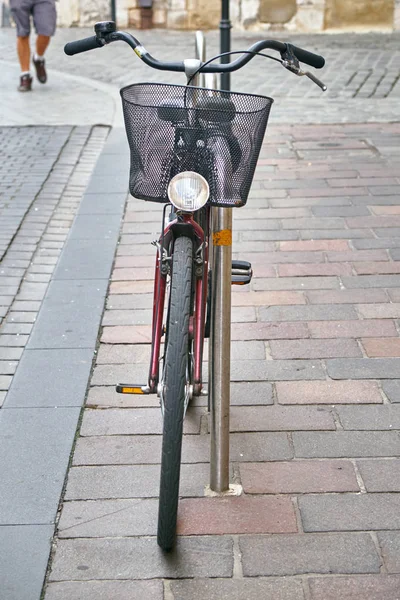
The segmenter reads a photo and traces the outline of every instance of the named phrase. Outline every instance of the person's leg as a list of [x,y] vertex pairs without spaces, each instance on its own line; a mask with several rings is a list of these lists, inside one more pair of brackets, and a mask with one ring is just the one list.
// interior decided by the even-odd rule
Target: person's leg
[[54,34],[56,26],[56,15],[55,0],[34,0],[33,11],[33,18],[37,34],[36,47],[36,52],[33,61],[35,67],[38,80],[44,84],[47,80],[47,75],[45,67],[45,62],[44,55],[50,41],[50,37]]
[[30,49],[29,36],[17,36],[17,48],[18,56],[22,73],[29,72],[30,64]]
[[36,44],[36,58],[43,58],[46,50],[50,42],[50,36],[47,36],[39,34],[37,37]]
[[20,84],[18,88],[19,91],[30,91],[31,89],[32,79],[29,72],[30,60],[30,45],[29,41],[30,29],[30,8],[29,3],[18,0],[11,0],[10,5],[11,13],[16,25],[17,35],[17,51],[21,69]]

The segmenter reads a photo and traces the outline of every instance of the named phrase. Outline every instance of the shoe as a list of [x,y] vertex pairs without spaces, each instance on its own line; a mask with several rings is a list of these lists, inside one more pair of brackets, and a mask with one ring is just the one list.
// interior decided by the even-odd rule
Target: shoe
[[32,89],[32,83],[33,79],[32,78],[29,74],[25,74],[20,77],[20,84],[18,88],[18,91],[23,92],[31,91]]
[[39,82],[43,84],[46,83],[47,79],[47,75],[45,67],[45,60],[43,59],[37,59],[33,58],[33,63],[35,67],[36,71],[36,75]]

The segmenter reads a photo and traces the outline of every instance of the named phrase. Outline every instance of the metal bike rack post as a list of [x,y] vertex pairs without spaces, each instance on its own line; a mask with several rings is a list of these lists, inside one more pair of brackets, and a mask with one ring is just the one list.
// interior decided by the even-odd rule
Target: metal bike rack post
[[[195,58],[202,62],[206,62],[206,43],[204,35],[201,31],[196,31],[195,36]],[[205,87],[205,73],[199,73],[199,87]]]
[[230,328],[231,312],[232,226],[232,209],[218,208],[212,208],[212,222],[213,242],[211,288],[212,293],[211,322],[209,352],[209,389],[211,413],[211,438],[210,489],[219,493],[229,491],[229,421],[230,399],[230,352],[231,332]]
[[[209,402],[211,417],[211,449],[210,472],[210,488],[213,492],[222,493],[229,491],[229,425],[230,391],[231,293],[232,243],[232,209],[224,208],[213,208],[211,219],[210,256],[211,278],[211,322],[209,346],[209,380],[208,384]],[[199,30],[196,34],[196,57],[204,63],[206,59],[206,46],[203,34]],[[199,85],[215,89],[219,87],[216,76],[211,79],[203,79]]]
[[[230,420],[229,416],[230,408],[230,355],[231,333],[231,283],[232,261],[232,208],[212,208],[212,227],[213,241],[211,286],[212,296],[209,366],[209,391],[211,402],[211,471],[210,484],[211,490],[220,493],[229,491],[229,438]],[[229,19],[229,0],[222,0],[222,7],[220,27],[220,53],[230,51],[230,33],[231,25]],[[230,81],[229,74],[221,74],[221,89],[229,91],[230,87]],[[222,57],[221,62],[229,62],[229,57]]]

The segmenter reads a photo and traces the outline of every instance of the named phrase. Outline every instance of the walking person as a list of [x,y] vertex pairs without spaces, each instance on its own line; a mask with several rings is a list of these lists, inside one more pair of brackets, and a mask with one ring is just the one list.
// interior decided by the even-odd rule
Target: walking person
[[56,24],[56,13],[55,0],[10,0],[10,5],[11,13],[15,22],[17,31],[17,50],[21,69],[20,84],[17,91],[24,92],[31,91],[32,87],[32,78],[30,70],[30,60],[31,56],[30,45],[31,17],[32,17],[37,35],[36,44],[36,51],[33,56],[33,63],[38,81],[43,84],[47,81],[44,55],[50,41],[50,37],[55,34]]

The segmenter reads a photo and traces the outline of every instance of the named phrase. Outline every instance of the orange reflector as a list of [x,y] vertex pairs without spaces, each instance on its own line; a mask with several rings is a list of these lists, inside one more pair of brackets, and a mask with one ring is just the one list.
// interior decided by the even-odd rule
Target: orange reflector
[[128,387],[122,386],[121,389],[121,393],[128,394],[144,394],[144,393],[141,387]]
[[216,246],[231,246],[232,244],[232,231],[228,229],[226,229],[213,233],[213,244]]

